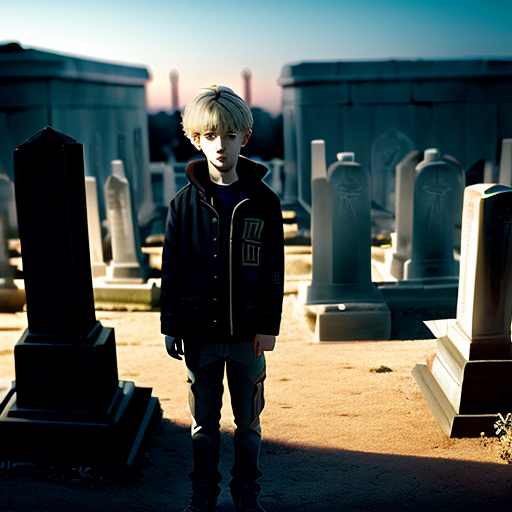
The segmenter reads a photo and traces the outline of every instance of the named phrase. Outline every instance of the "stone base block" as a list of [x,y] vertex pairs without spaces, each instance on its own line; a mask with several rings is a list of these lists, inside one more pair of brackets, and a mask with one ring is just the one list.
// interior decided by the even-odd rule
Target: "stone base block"
[[3,441],[0,447],[0,461],[39,463],[55,465],[69,465],[73,467],[87,466],[114,471],[113,476],[119,476],[121,472],[139,471],[149,440],[150,433],[161,415],[158,399],[151,396],[151,388],[138,388],[131,382],[120,381],[112,399],[104,411],[85,411],[72,407],[66,411],[31,409],[21,408],[17,400],[16,383],[0,403],[0,437]]
[[410,253],[392,252],[394,253],[386,253],[386,265],[388,269],[389,274],[398,280],[402,280],[404,276],[404,265],[407,260],[410,259]]
[[142,283],[142,271],[141,267],[139,263],[118,263],[112,262],[109,268],[110,277],[114,280],[121,280],[126,279],[130,280],[135,279],[140,279]]
[[319,284],[311,283],[307,289],[305,302],[306,306],[323,305],[357,303],[383,302],[382,294],[378,288],[371,282],[364,284]]
[[353,341],[366,340],[389,340],[391,332],[391,315],[385,304],[363,304],[326,305],[317,310],[316,329],[315,338],[317,342]]
[[69,410],[73,408],[91,411],[105,409],[112,399],[117,388],[118,378],[115,337],[113,328],[104,328],[99,321],[89,335],[71,337],[33,334],[27,329],[14,348],[15,368],[17,384],[18,405],[25,408],[56,410]]
[[104,277],[107,275],[107,266],[102,262],[96,262],[91,264],[92,276],[93,278],[97,278]]
[[413,375],[429,406],[435,418],[447,436],[459,438],[466,437],[480,437],[480,433],[484,431],[486,435],[493,435],[494,431],[493,426],[497,418],[497,413],[469,414],[458,414],[443,390],[426,365],[416,365],[413,370]]
[[98,279],[93,281],[95,303],[97,309],[115,309],[119,307],[131,309],[154,309],[160,307],[160,279],[151,279],[145,283],[139,282],[128,283],[124,281],[117,282]]

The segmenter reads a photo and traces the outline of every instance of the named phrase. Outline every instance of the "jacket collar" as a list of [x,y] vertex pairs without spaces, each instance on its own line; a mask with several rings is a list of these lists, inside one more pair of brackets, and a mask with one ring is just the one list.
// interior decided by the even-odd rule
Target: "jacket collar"
[[[214,185],[209,176],[208,167],[206,159],[192,161],[186,165],[186,175],[191,184],[198,189],[201,194],[210,197],[213,195]],[[236,170],[242,189],[250,189],[251,185],[261,181],[268,171],[267,167],[240,155],[237,163]]]

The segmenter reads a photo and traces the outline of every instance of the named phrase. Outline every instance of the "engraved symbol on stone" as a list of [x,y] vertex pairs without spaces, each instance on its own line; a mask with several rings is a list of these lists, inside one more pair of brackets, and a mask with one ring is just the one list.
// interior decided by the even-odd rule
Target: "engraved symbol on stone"
[[335,177],[332,181],[332,185],[334,190],[339,197],[346,200],[351,201],[358,198],[362,191],[362,189],[355,180],[348,175],[347,172],[342,173],[340,178]]
[[341,200],[338,207],[340,217],[345,219],[346,224],[355,230],[359,226],[354,204],[361,195],[363,190],[361,186],[350,176],[349,172],[343,171],[334,175],[331,180],[331,184],[336,194]]

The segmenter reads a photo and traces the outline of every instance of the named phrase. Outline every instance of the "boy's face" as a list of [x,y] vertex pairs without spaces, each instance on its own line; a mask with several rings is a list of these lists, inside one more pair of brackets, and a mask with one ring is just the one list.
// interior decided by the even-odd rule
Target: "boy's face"
[[233,169],[236,165],[241,148],[246,144],[250,136],[250,133],[238,132],[229,132],[222,134],[215,131],[206,131],[201,134],[199,140],[199,144],[202,151],[206,157],[209,167],[212,166],[221,173],[225,173]]

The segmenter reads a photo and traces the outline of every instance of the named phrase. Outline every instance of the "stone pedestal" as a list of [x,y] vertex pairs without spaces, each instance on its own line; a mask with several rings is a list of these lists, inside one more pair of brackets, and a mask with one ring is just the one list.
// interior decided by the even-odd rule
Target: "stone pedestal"
[[512,188],[499,185],[480,184],[469,187],[465,191],[462,236],[460,280],[456,319],[449,321],[445,334],[438,338],[436,355],[431,364],[416,366],[412,372],[441,427],[450,437],[478,437],[482,431],[492,435],[497,413],[505,414],[512,411],[512,348],[511,339],[512,295],[509,284],[512,278]]
[[413,214],[413,205],[414,185],[416,174],[416,167],[420,162],[422,158],[422,154],[418,151],[414,150],[407,155],[396,167],[396,192],[395,223],[396,241],[395,250],[392,254],[392,258],[388,265],[390,274],[398,280],[403,279],[404,271],[403,267],[405,262],[410,259],[411,255],[413,224],[412,222]]
[[[102,326],[96,319],[95,314],[89,249],[82,145],[49,127],[35,134],[15,151],[15,190],[27,301],[28,328],[14,349],[16,381],[0,405],[0,460],[58,464],[63,463],[78,466],[94,465],[119,471],[134,469],[144,457],[145,445],[153,423],[159,415],[158,399],[151,397],[151,389],[138,388],[132,383],[118,380],[115,339],[113,330]],[[55,310],[59,312],[59,322],[55,321]]]
[[404,264],[404,279],[418,279],[446,277],[458,277],[459,266],[454,257],[454,246],[459,244],[453,233],[458,233],[462,209],[462,201],[464,189],[464,170],[452,160],[443,159],[438,149],[430,149],[425,151],[425,160],[418,165],[418,174],[415,181],[414,190],[413,233],[411,259]]
[[334,341],[376,339],[389,339],[391,328],[390,314],[379,290],[371,281],[371,260],[370,177],[368,172],[355,162],[353,153],[338,153],[339,161],[331,165],[326,173],[325,166],[325,153],[323,141],[312,141],[313,195],[312,226],[312,281],[307,291],[306,306],[317,311],[317,329],[318,341]]

